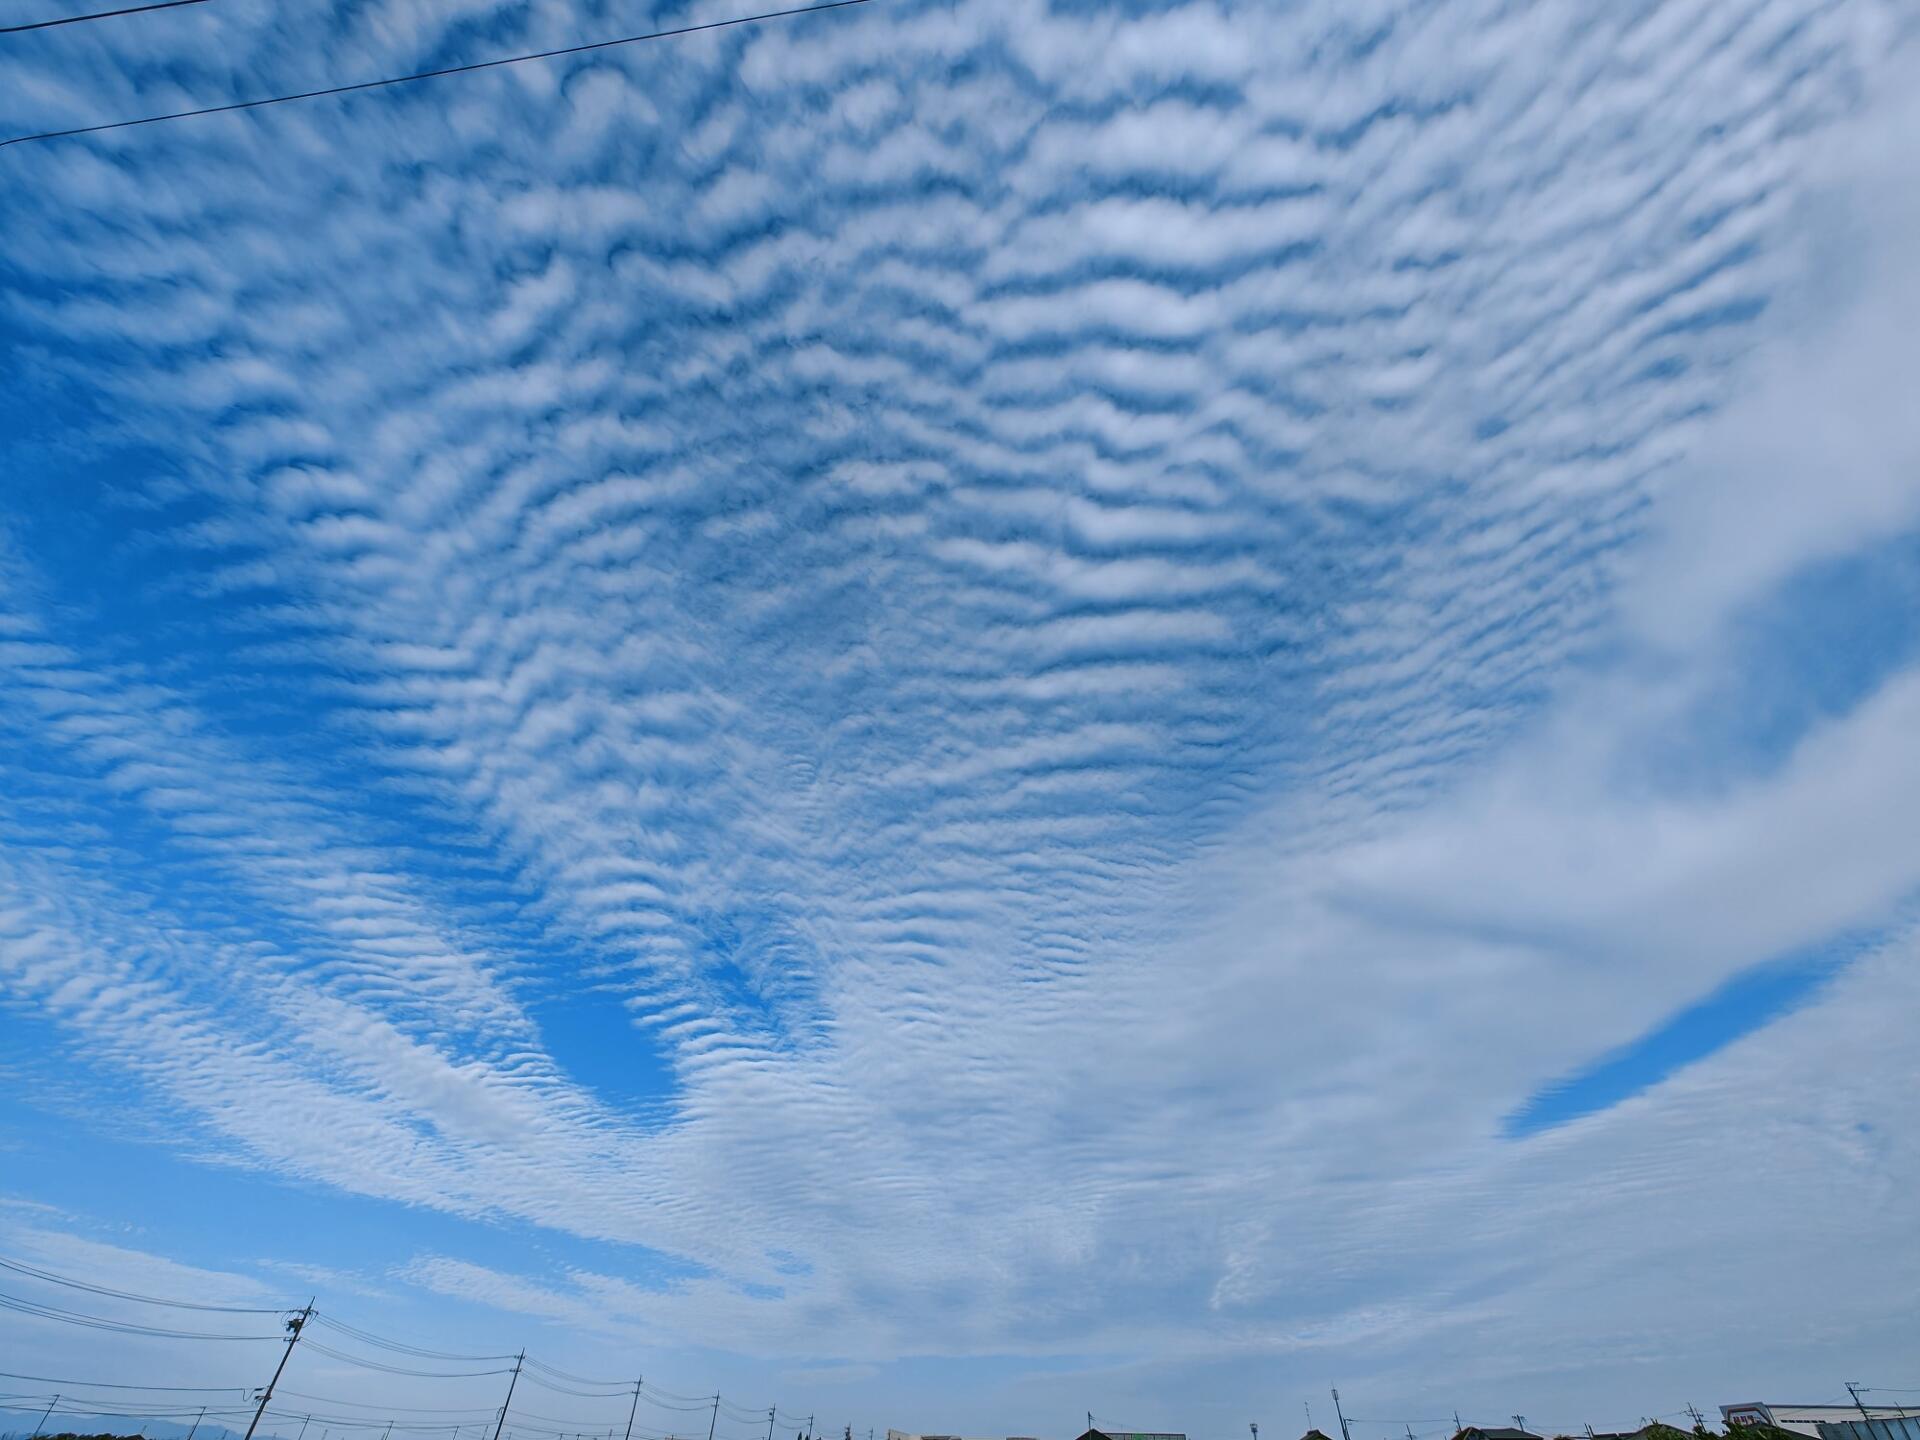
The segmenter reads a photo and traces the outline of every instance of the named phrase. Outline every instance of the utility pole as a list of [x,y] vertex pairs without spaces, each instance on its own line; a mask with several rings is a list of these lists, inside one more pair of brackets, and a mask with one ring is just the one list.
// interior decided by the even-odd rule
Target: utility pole
[[524,1349],[517,1355],[508,1391],[497,1419],[494,1440],[500,1440],[500,1435],[524,1361],[525,1354]]
[[1525,1416],[1520,1414],[1514,1414],[1511,1417],[1515,1423],[1516,1428],[1522,1431],[1526,1431]]
[[272,1396],[273,1391],[297,1342],[313,1312],[313,1297],[309,1297],[309,1305],[285,1322],[288,1336],[283,1354],[271,1380],[260,1396],[255,1415],[246,1433],[245,1440],[253,1440],[254,1433]]
[[710,1420],[710,1426],[708,1440],[713,1440],[715,1426],[717,1423],[717,1412],[720,1401],[720,1397],[717,1393],[713,1400],[713,1411]]
[[775,1418],[775,1409],[770,1407],[769,1412],[767,1440],[773,1440],[773,1430]]
[[304,1416],[302,1426],[297,1440],[303,1440],[306,1432],[310,1424],[311,1414]]
[[1865,1428],[1866,1440],[1874,1440],[1874,1435],[1871,1416],[1859,1397],[1861,1388],[1856,1382],[1847,1382],[1846,1387],[1856,1406],[1860,1411]]
[[1350,1432],[1342,1408],[1337,1388],[1331,1388],[1332,1397],[1336,1407],[1336,1412],[1342,1435],[1342,1440],[1351,1440]]
[[1692,1418],[1696,1431],[1704,1430],[1704,1417],[1694,1404],[1690,1403],[1685,1408],[1687,1413]]
[[1453,1412],[1453,1416],[1455,1427],[1455,1435],[1458,1436],[1463,1429],[1457,1408]]
[[204,1419],[207,1407],[203,1405],[200,1409],[199,1413],[190,1429],[189,1434],[186,1440],[193,1440],[193,1436],[197,1431],[198,1426]]
[[37,1440],[48,1419],[61,1398],[59,1394],[55,1393],[40,1421],[37,1425],[30,1440]]
[[632,1440],[632,1429],[638,1401],[643,1383],[643,1376],[635,1380],[633,1399],[630,1408],[630,1413],[626,1428],[626,1435],[625,1440]]

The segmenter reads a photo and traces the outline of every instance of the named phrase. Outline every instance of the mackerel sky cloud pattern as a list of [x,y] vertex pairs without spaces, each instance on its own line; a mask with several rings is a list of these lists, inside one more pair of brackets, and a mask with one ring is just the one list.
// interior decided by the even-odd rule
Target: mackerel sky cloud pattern
[[[307,1195],[315,1228],[255,1260],[156,1220],[128,1248],[268,1285],[302,1264],[493,1337],[548,1323],[571,1344],[661,1353],[695,1391],[716,1368],[1021,1430],[1091,1390],[1197,1430],[1349,1373],[1409,1405],[1436,1372],[1495,1406],[1523,1380],[1574,1400],[1712,1375],[1767,1389],[1792,1325],[1708,1299],[1830,1286],[1914,1250],[1911,1125],[1915,846],[1917,432],[1899,402],[1920,290],[1889,219],[1920,215],[1900,143],[1912,21],[1880,0],[1094,6],[904,1],[396,90],[0,151],[7,502],[0,526],[0,1025],[19,1027],[0,1145],[34,1163],[4,1177],[1,1238],[48,1256],[133,1212],[88,1210],[44,1171],[65,1142],[171,1156],[239,1212]],[[410,0],[269,7],[221,3],[20,37],[0,51],[0,126],[18,134],[723,18],[724,8]],[[1711,1045],[1566,1116],[1541,1101],[1752,973],[1844,937],[1848,958],[1789,1004],[1715,1016]],[[1855,1313],[1796,1348],[1809,1388],[1884,1356],[1894,1298],[1865,1282]],[[389,1214],[405,1254],[363,1248]]]

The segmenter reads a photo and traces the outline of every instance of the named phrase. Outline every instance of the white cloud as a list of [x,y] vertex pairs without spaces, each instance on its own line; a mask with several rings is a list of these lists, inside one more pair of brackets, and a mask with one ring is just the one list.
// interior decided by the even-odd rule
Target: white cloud
[[1920,188],[1907,161],[1920,137],[1920,111],[1909,97],[1894,94],[1875,109],[1875,122],[1829,138],[1818,153],[1817,180],[1802,201],[1802,279],[1793,332],[1755,356],[1753,382],[1715,421],[1703,448],[1715,462],[1664,499],[1660,523],[1629,591],[1639,629],[1650,642],[1697,647],[1730,615],[1806,568],[1830,561],[1920,523],[1920,427],[1904,383],[1920,363],[1920,278],[1904,240],[1920,225]]
[[[9,632],[5,701],[65,788],[0,836],[0,979],[235,1157],[339,1192],[671,1252],[700,1278],[651,1286],[597,1268],[426,1255],[399,1278],[431,1293],[574,1327],[775,1358],[828,1384],[909,1355],[1110,1358],[1026,1390],[1072,1412],[1074,1385],[1161,1387],[1258,1355],[1294,1385],[1337,1361],[1409,1400],[1442,1369],[1484,1400],[1525,1381],[1574,1398],[1761,1353],[1761,1321],[1720,1324],[1703,1291],[1757,1301],[1745,1254],[1866,1283],[1866,1261],[1782,1230],[1817,1212],[1904,1254],[1904,975],[1901,939],[1812,1009],[1610,1114],[1514,1147],[1493,1132],[1524,1095],[1753,958],[1888,911],[1910,883],[1912,677],[1898,674],[1761,773],[1700,790],[1660,788],[1629,763],[1727,677],[1631,660],[1575,682],[1565,668],[1635,613],[1661,645],[1698,657],[1737,601],[1910,515],[1879,456],[1817,508],[1788,444],[1690,498],[1715,432],[1694,418],[1746,384],[1753,329],[1715,310],[1786,286],[1812,135],[1875,62],[1872,11],[1673,1],[1636,20],[1560,7],[1453,6],[1412,16],[1333,5],[1260,13],[1196,4],[1133,20],[1031,7],[886,11],[507,81],[27,157],[10,252],[35,277],[19,322],[68,343],[109,336],[80,372],[181,469],[172,494],[210,513],[150,542],[251,647],[220,662],[294,686],[349,758],[386,776],[372,799],[219,718],[228,697],[123,661],[57,605]],[[1777,432],[1804,402],[1899,440],[1892,383],[1855,383],[1900,342],[1894,310],[1791,345],[1763,394]],[[535,1015],[553,994],[603,1002],[672,1075],[663,1113],[628,1111],[570,1076]],[[460,16],[416,7],[358,15],[328,53],[377,70],[456,39]],[[177,911],[153,906],[141,870],[87,844],[125,804],[179,850]],[[316,47],[293,14],[234,20],[221,54],[266,82]],[[164,48],[128,71],[69,50],[78,104],[121,105],[169,62],[197,86],[221,78]],[[379,800],[472,847],[453,859],[383,821]],[[1892,1363],[1872,1305],[1834,1339]],[[1724,503],[1734,483],[1760,487],[1789,524]],[[1726,1193],[1761,1136],[1771,1183]],[[1624,560],[1648,524],[1667,536],[1634,573]],[[0,57],[0,107],[35,98]],[[1160,195],[1170,164],[1214,188]],[[1865,300],[1912,298],[1891,271]],[[1577,1349],[1591,1377],[1548,1374]]]

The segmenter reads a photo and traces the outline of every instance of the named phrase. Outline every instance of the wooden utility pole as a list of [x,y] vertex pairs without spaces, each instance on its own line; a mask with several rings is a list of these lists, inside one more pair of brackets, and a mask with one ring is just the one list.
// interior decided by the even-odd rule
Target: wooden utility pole
[[313,1313],[313,1298],[310,1296],[309,1305],[286,1321],[288,1336],[285,1349],[273,1376],[266,1387],[261,1393],[255,1415],[246,1433],[245,1440],[253,1440],[254,1434],[294,1348]]

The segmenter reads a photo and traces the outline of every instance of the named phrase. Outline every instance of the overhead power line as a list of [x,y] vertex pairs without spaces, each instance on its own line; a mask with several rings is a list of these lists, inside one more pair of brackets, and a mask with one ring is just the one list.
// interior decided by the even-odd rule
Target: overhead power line
[[599,1390],[590,1391],[560,1384],[544,1377],[528,1372],[525,1377],[532,1383],[554,1392],[578,1398],[592,1399],[627,1399],[633,1395],[631,1384],[625,1391]]
[[635,1383],[634,1379],[611,1379],[584,1377],[528,1356],[526,1363],[528,1370],[538,1370],[554,1377],[584,1386],[608,1389],[619,1389],[620,1393],[626,1393]]
[[391,1339],[345,1323],[317,1311],[313,1317],[313,1323],[327,1329],[336,1331],[368,1345],[417,1358],[477,1362],[513,1360],[515,1356],[511,1354],[467,1354],[439,1351]]
[[145,1385],[65,1379],[19,1374],[12,1372],[0,1372],[0,1378],[20,1379],[65,1386],[93,1389],[97,1388],[163,1392],[184,1392],[218,1394],[230,1392],[247,1393],[246,1387],[235,1386],[207,1387],[156,1385]]
[[158,1297],[115,1289],[79,1280],[0,1256],[0,1269],[11,1271],[48,1283],[107,1297],[172,1308],[216,1313],[257,1314],[263,1315],[288,1313],[293,1307],[264,1308],[217,1305]]
[[819,4],[778,10],[534,52],[530,52],[408,74],[130,119],[0,139],[0,148],[23,143],[73,137],[190,118],[220,114],[401,85],[523,63],[557,58],[628,45],[869,4],[873,0],[825,0]]
[[[303,1347],[357,1367],[398,1376],[439,1379],[465,1379],[512,1374],[553,1391],[585,1399],[630,1401],[629,1414],[642,1402],[672,1412],[693,1413],[761,1426],[771,1413],[798,1425],[799,1418],[768,1407],[746,1406],[715,1395],[695,1396],[659,1389],[637,1379],[591,1378],[525,1355],[460,1353],[434,1349],[385,1336],[319,1313],[313,1306],[265,1308],[218,1305],[155,1296],[99,1285],[0,1256],[0,1268],[37,1281],[124,1301],[193,1311],[251,1315],[291,1315],[285,1334],[261,1335],[200,1332],[75,1311],[0,1291],[0,1309],[110,1333],[175,1339],[290,1342],[282,1368],[295,1340],[313,1326],[401,1357],[460,1364],[513,1360],[513,1366],[448,1370],[415,1368],[336,1349],[309,1335]],[[229,1391],[246,1395],[252,1387],[153,1386],[0,1372],[0,1378],[82,1389],[214,1395]],[[504,1407],[411,1407],[413,1414],[504,1416]],[[395,1408],[286,1390],[305,1399],[357,1409]],[[573,1428],[540,1433],[577,1435],[591,1430],[593,1422],[534,1415]],[[277,1369],[274,1382],[259,1396],[255,1417],[285,1414],[269,1405],[280,1375]],[[160,1414],[130,1397],[125,1401],[94,1401],[95,1407],[122,1403],[138,1406],[138,1412]],[[659,1440],[655,1432],[630,1427],[627,1440]],[[449,1423],[395,1428],[448,1429]],[[868,0],[834,0],[833,8]],[[341,1418],[341,1426],[361,1424]],[[194,1413],[190,1403],[180,1414]]]
[[[362,1401],[324,1395],[282,1387],[276,1393],[280,1396],[288,1396],[334,1406],[345,1406],[349,1408],[376,1410],[382,1414],[395,1413],[468,1417],[458,1423],[465,1424],[474,1423],[474,1416],[491,1416],[498,1410],[497,1405],[455,1407],[445,1406],[428,1407],[391,1405],[382,1401]],[[454,1421],[449,1419],[444,1423],[451,1425]]]
[[153,0],[153,2],[111,10],[12,25],[0,26],[0,35],[44,29],[180,7],[187,5],[207,3],[207,0]]
[[411,1377],[445,1379],[491,1376],[511,1373],[509,1368],[449,1372],[420,1370],[390,1365],[382,1362],[336,1350],[316,1340],[309,1340],[307,1349],[350,1364],[385,1373]]
[[273,1335],[240,1335],[182,1331],[72,1312],[0,1293],[0,1308],[93,1329],[166,1338],[238,1341],[255,1341],[281,1338]]

